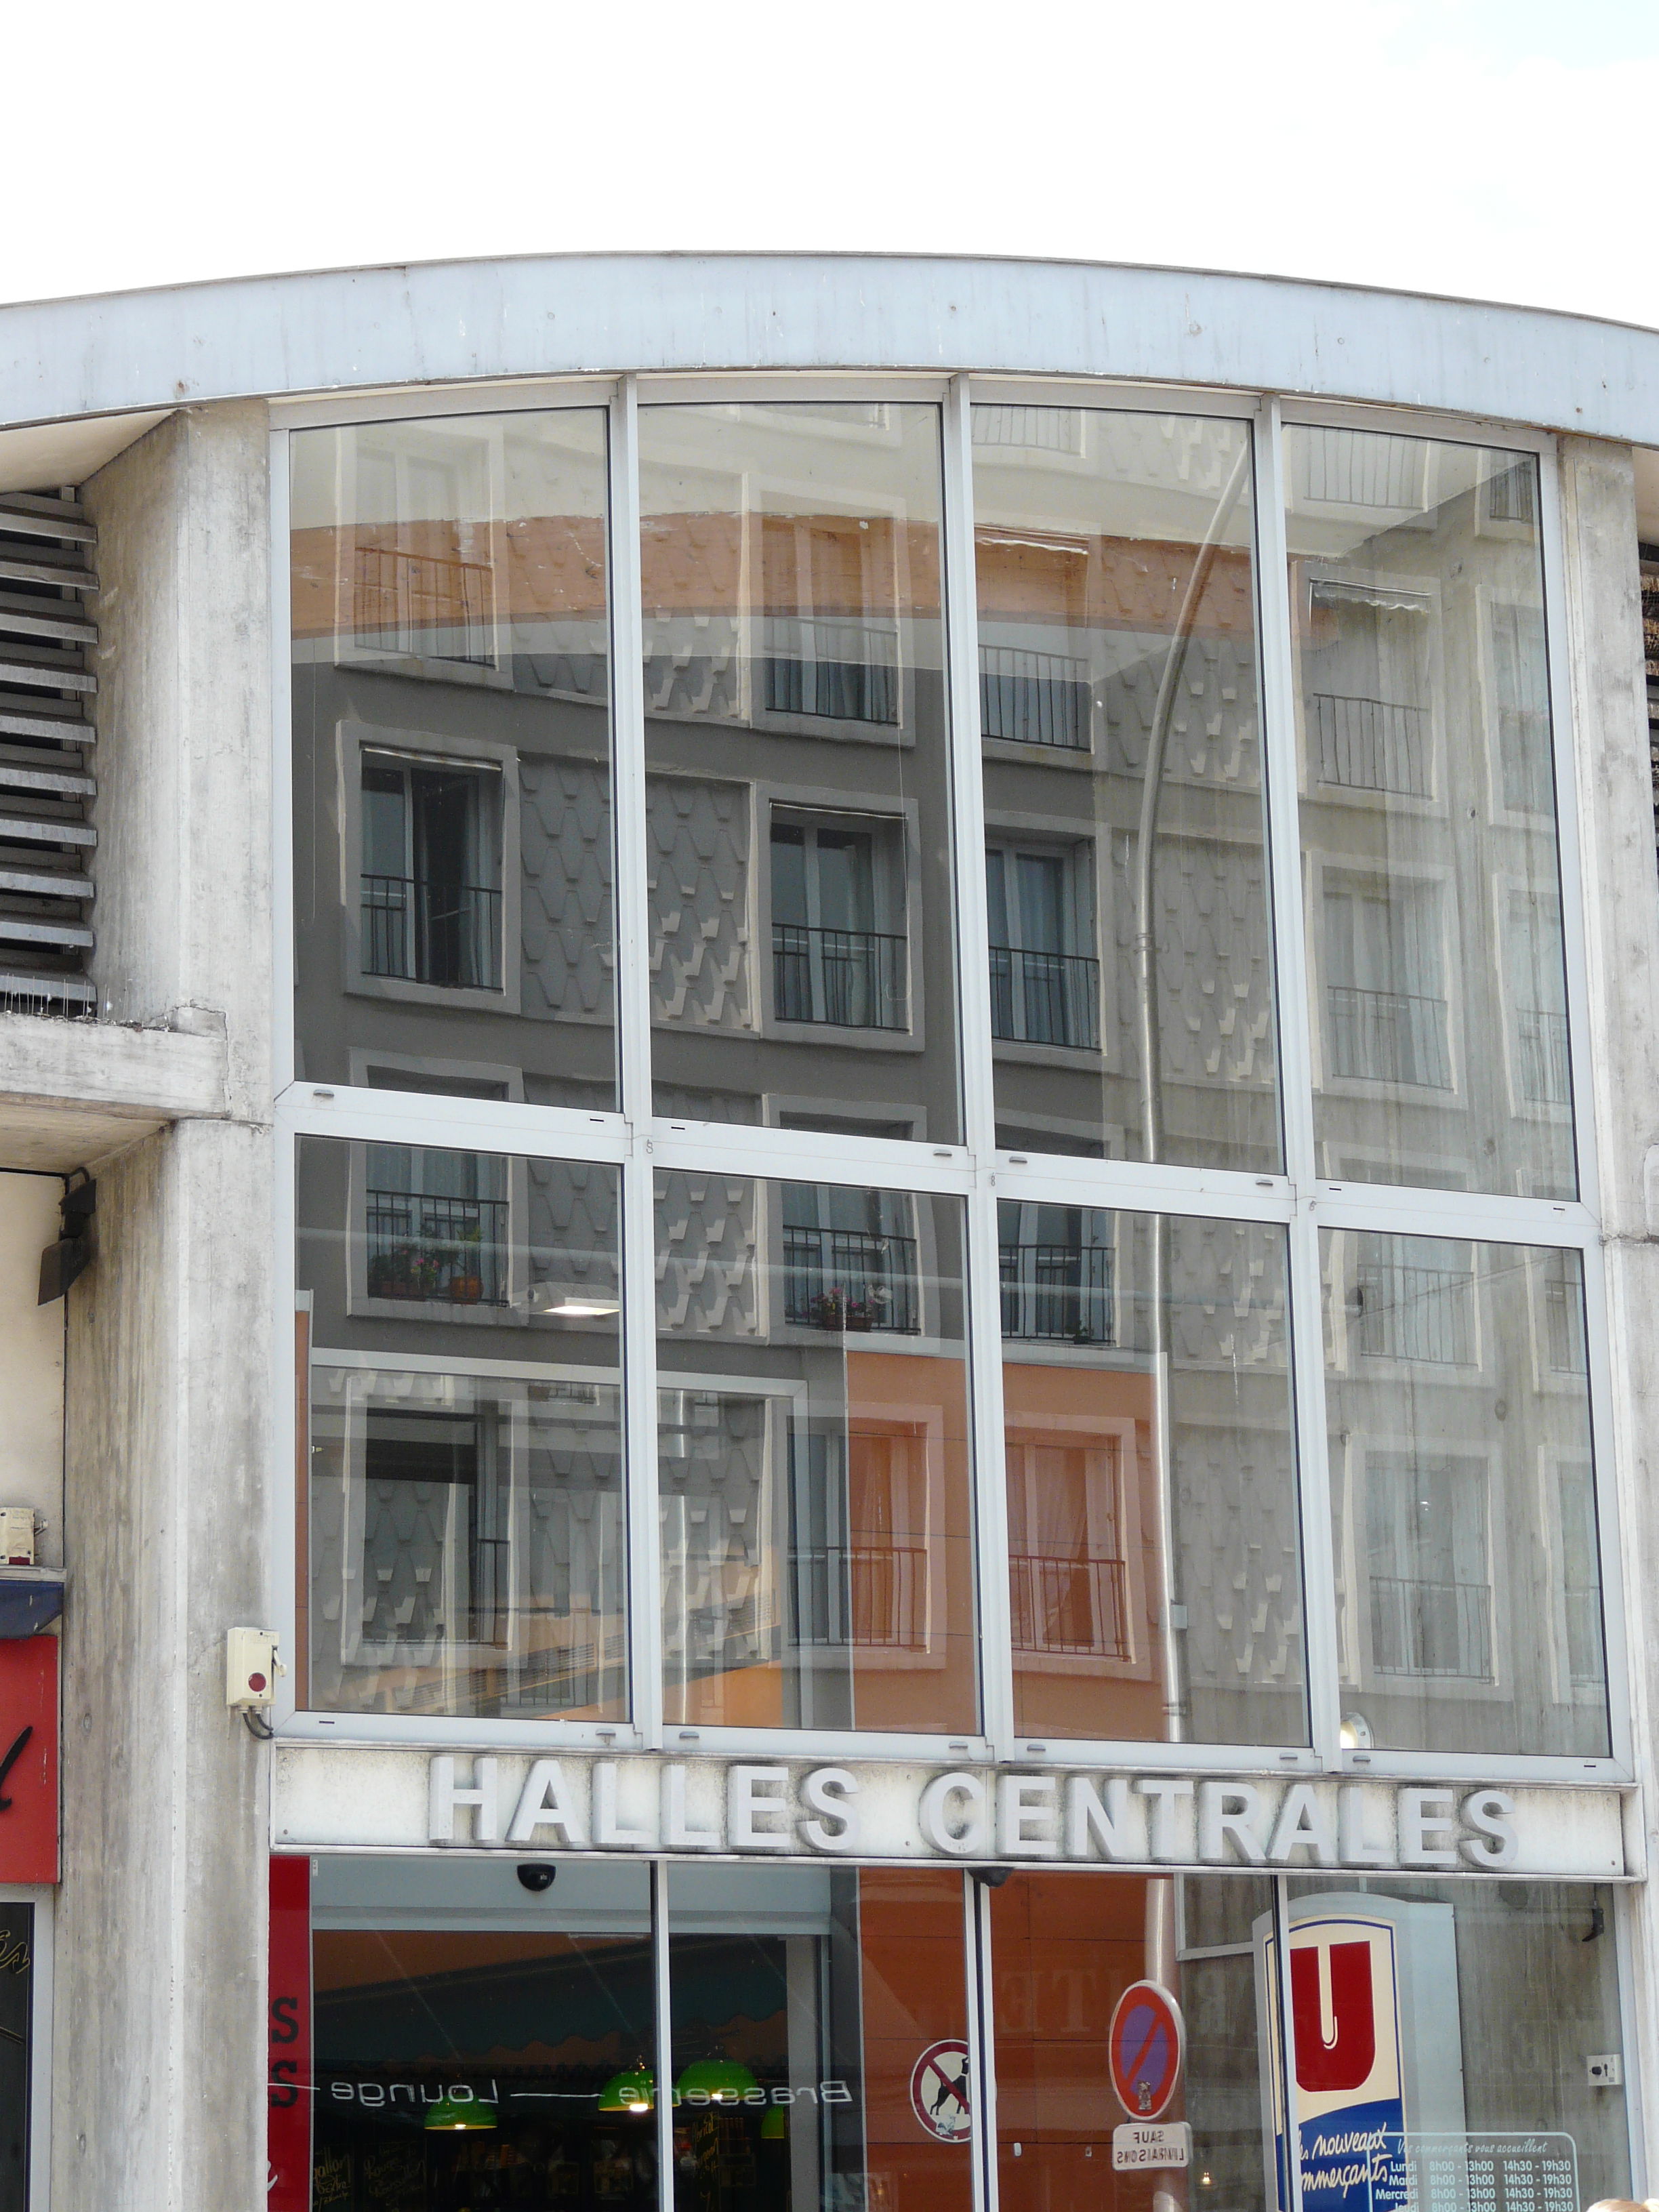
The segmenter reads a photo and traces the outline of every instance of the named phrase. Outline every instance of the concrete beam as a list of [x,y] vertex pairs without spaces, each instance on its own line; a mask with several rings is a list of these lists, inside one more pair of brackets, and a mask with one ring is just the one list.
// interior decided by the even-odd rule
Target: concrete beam
[[100,1161],[175,1121],[222,1117],[228,1111],[228,1050],[225,1036],[16,1013],[0,1013],[0,1169],[62,1174]]

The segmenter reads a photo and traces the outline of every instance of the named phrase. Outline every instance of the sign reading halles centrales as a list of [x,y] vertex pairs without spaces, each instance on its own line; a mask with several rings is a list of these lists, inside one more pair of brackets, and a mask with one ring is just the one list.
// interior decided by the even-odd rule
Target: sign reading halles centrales
[[1006,1863],[1414,1870],[1601,1880],[1634,1879],[1641,1864],[1620,1791],[1606,1789],[1137,1771],[824,1759],[410,1749],[288,1741],[276,1753],[273,1837],[277,1849],[404,1850],[438,1848],[518,1852],[752,1856],[892,1863]]

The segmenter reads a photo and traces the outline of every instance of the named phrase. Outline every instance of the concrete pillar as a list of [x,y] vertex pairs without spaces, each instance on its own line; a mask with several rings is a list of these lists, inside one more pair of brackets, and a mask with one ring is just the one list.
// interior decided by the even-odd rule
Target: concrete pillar
[[226,2212],[264,2203],[264,1912],[269,1756],[223,1703],[223,1640],[229,1626],[264,1623],[270,1610],[266,1478],[270,1458],[272,1213],[269,538],[265,409],[241,404],[179,413],[102,471],[86,489],[100,534],[98,906],[100,1002],[114,1018],[224,1035],[228,1072],[226,1114],[165,1128],[100,1168],[95,1261],[68,1300],[65,1513],[70,1591],[64,1635],[64,1875],[57,1929],[53,2171],[54,2212]]
[[[1648,1863],[1656,1865],[1655,1725],[1659,1717],[1659,1641],[1650,1632],[1659,1575],[1659,884],[1650,766],[1638,581],[1634,473],[1629,449],[1569,438],[1561,446],[1568,617],[1593,1084],[1580,1079],[1579,1098],[1591,1097],[1600,1174],[1613,1382],[1610,1407],[1620,1512],[1637,1765],[1647,1794]],[[1630,1995],[1642,2052],[1626,2054],[1626,2080],[1642,2106],[1640,2135],[1659,2146],[1659,1906],[1651,1881],[1634,1895],[1628,1930],[1637,1969]],[[1638,2196],[1652,2185],[1656,2166],[1650,2149],[1648,2176],[1634,2180]]]

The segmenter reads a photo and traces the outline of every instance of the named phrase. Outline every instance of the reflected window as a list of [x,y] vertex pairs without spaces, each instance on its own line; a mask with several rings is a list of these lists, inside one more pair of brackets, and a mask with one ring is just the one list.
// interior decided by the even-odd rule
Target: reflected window
[[672,1170],[657,1175],[659,1453],[666,1714],[680,1723],[939,1732],[973,1729],[977,1708],[960,1200]]
[[460,988],[499,989],[501,979],[501,778],[498,773],[423,765],[365,751],[362,758],[363,870],[362,896],[362,962],[366,974]]
[[489,1155],[379,1145],[366,1148],[364,1291],[368,1298],[422,1304],[503,1306],[508,1303],[510,1284],[507,1162]]
[[1583,1263],[1577,1252],[1330,1229],[1321,1233],[1326,1297],[1327,1399],[1344,1711],[1377,1747],[1450,1753],[1607,1755],[1609,1739],[1601,1640],[1601,1594],[1583,1335]]
[[1333,1078],[1449,1091],[1454,1085],[1439,885],[1351,883],[1328,877],[1324,906],[1329,1067]]
[[774,1008],[775,1020],[861,1029],[903,1030],[908,1025],[903,849],[897,825],[868,823],[859,826],[810,817],[785,819],[775,814],[771,828]]
[[1095,952],[1091,853],[1086,845],[1059,849],[990,843],[987,852],[993,1035],[999,1039],[1094,1050],[1098,1048],[1100,969]]

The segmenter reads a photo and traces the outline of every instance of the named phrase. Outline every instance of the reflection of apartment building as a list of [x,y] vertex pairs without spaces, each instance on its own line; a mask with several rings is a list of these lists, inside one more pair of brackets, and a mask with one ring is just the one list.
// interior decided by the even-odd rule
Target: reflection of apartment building
[[[0,373],[0,844],[4,1438],[1,1567],[0,2212],[70,2204],[269,2203],[274,2212],[1334,2212],[1320,2142],[1382,2134],[1364,2182],[1380,2205],[1473,2203],[1496,2141],[1509,2212],[1641,2196],[1659,2103],[1640,2058],[1654,1947],[1646,1662],[1626,1613],[1652,1574],[1649,1362],[1659,934],[1631,571],[1659,536],[1659,365],[1649,335],[1425,301],[1375,306],[1336,289],[1050,266],[720,260],[371,271],[11,316]],[[1400,2060],[1387,2100],[1332,2085],[1351,2033]],[[1138,2005],[1170,2078],[1110,2079]]]

